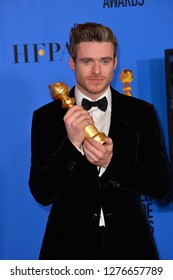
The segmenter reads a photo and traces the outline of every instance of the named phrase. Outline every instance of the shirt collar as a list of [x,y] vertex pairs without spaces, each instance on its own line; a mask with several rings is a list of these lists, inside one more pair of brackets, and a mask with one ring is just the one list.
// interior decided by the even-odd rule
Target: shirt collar
[[[82,100],[84,98],[89,99],[87,100],[93,101],[93,100],[89,98],[80,91],[77,87],[76,85],[75,88],[75,96],[76,104],[79,106],[81,106]],[[111,111],[111,90],[109,85],[108,88],[108,89],[104,92],[102,96],[101,96],[96,100],[94,101],[96,101],[104,97],[105,96],[107,98],[108,104],[107,110],[110,111]]]

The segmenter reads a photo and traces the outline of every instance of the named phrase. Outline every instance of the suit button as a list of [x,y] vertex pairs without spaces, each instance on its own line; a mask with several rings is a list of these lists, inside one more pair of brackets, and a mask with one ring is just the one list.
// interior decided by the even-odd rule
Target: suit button
[[93,221],[94,220],[97,220],[98,218],[98,214],[94,213],[92,216]]
[[119,188],[121,186],[121,182],[117,180],[114,179],[110,179],[109,182],[111,185],[117,188]]

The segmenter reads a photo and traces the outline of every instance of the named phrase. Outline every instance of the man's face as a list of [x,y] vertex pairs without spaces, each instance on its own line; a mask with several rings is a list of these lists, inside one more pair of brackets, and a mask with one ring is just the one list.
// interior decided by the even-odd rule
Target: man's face
[[76,78],[77,84],[78,89],[87,96],[93,99],[96,99],[104,93],[112,80],[117,61],[114,57],[114,51],[113,44],[109,42],[97,42],[82,42],[78,45],[77,49],[77,53],[76,62],[70,57],[70,65],[71,69],[75,71]]

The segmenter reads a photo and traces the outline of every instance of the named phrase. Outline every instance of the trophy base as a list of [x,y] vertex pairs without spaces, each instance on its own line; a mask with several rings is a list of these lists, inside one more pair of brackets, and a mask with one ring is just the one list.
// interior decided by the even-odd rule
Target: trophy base
[[101,143],[102,144],[104,144],[106,136],[105,134],[100,132],[101,133],[99,133],[93,137],[92,138],[97,141]]
[[104,142],[104,140],[106,136],[104,133],[98,131],[96,127],[93,125],[89,125],[85,127],[85,137],[88,138],[92,138],[97,141],[101,143],[102,145]]

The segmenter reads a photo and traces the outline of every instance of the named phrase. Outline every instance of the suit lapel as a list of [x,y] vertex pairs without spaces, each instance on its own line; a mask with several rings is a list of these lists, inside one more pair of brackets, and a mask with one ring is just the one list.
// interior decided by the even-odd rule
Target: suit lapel
[[119,122],[118,105],[119,101],[118,94],[116,91],[111,88],[112,98],[112,107],[111,120],[109,133],[109,137],[114,138],[116,137],[118,130],[119,126]]

